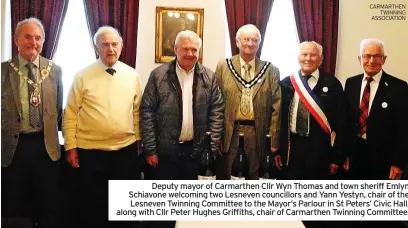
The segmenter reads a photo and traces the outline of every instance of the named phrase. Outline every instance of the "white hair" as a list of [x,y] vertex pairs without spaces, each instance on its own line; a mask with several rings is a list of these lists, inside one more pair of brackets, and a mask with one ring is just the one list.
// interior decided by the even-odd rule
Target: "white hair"
[[176,37],[175,42],[175,47],[177,47],[180,40],[181,39],[187,39],[198,43],[199,47],[197,48],[200,49],[202,45],[202,41],[200,37],[194,32],[189,30],[186,30],[179,32]]
[[249,29],[255,29],[258,35],[258,41],[260,44],[261,40],[261,34],[259,30],[255,25],[251,24],[247,24],[239,28],[236,34],[236,39],[240,38],[240,35],[245,31]]
[[16,27],[15,34],[16,35],[18,35],[20,31],[22,25],[26,24],[30,24],[31,23],[35,24],[40,27],[41,31],[42,29],[43,40],[45,40],[45,32],[44,27],[41,21],[38,19],[34,17],[30,17],[30,18],[25,19],[19,22],[18,23]]
[[101,26],[94,35],[93,40],[94,44],[97,45],[97,42],[100,36],[107,33],[113,33],[117,34],[120,40],[120,43],[123,43],[123,40],[118,30],[117,29],[110,26]]
[[314,44],[317,48],[319,53],[319,56],[322,56],[323,52],[323,47],[318,43],[314,41],[306,41],[302,42],[299,46],[299,52],[303,45],[310,43]]
[[370,44],[373,44],[381,48],[382,53],[384,56],[385,52],[384,49],[385,43],[384,41],[374,38],[371,38],[367,39],[363,39],[360,43],[360,55],[361,57],[364,47]]

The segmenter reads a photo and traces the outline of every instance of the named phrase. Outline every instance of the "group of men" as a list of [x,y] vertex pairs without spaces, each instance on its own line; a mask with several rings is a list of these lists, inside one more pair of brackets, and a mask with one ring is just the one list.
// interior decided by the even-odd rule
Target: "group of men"
[[[349,170],[353,179],[400,179],[407,161],[408,145],[403,143],[407,135],[407,107],[408,88],[407,83],[384,72],[382,67],[386,59],[383,42],[374,38],[361,41],[359,60],[365,73],[347,79],[344,92],[339,79],[318,69],[324,57],[321,45],[313,41],[300,43],[298,56],[300,70],[281,80],[278,68],[272,64],[255,57],[262,39],[259,30],[253,25],[246,25],[237,30],[236,39],[239,54],[220,61],[215,72],[197,62],[202,42],[200,37],[192,31],[182,31],[176,37],[174,49],[177,58],[152,70],[142,95],[138,72],[119,61],[124,42],[116,29],[108,26],[101,27],[94,36],[94,45],[100,59],[76,74],[63,115],[61,68],[40,55],[45,38],[43,26],[38,19],[30,18],[17,23],[14,40],[18,48],[18,56],[2,64],[1,80],[2,104],[1,144],[2,184],[2,218],[30,218],[41,227],[59,227],[58,190],[60,148],[58,138],[58,121],[63,120],[62,128],[65,140],[66,159],[71,166],[79,170],[81,193],[83,197],[80,213],[81,227],[134,227],[138,224],[108,222],[108,180],[140,180],[140,160],[142,156],[151,168],[150,178],[157,180],[197,180],[199,159],[206,143],[206,132],[210,131],[212,150],[217,162],[217,179],[230,179],[232,164],[237,153],[239,135],[244,134],[244,146],[249,165],[249,179],[257,179],[265,144],[265,135],[270,134],[271,153],[278,168],[283,169],[283,179],[327,179],[341,168]],[[175,227],[175,221],[151,222],[151,227]],[[31,210],[25,206],[28,199],[37,199],[35,209]]]

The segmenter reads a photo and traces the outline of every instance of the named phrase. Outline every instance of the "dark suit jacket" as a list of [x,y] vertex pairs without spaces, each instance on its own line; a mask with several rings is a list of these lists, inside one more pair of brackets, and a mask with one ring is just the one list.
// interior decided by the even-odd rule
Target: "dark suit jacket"
[[[7,167],[12,161],[18,143],[21,124],[21,107],[19,87],[20,76],[16,72],[10,65],[8,61],[1,64],[1,116],[1,163],[2,167]],[[49,76],[42,81],[42,111],[43,115],[45,147],[51,159],[56,162],[60,157],[60,147],[58,139],[58,132],[57,125],[62,113],[62,97],[63,95],[61,75],[62,76],[61,68],[53,63]],[[46,67],[48,66],[49,60],[40,56],[40,65]],[[19,64],[18,58],[13,58],[12,61],[17,68]]]
[[[320,154],[324,153],[327,157],[323,161],[319,159],[313,162],[328,162],[341,165],[344,159],[344,144],[345,122],[345,105],[344,94],[342,86],[338,79],[333,75],[320,71],[318,81],[313,91],[320,100],[323,107],[321,107],[327,118],[330,124],[332,131],[336,132],[336,136],[334,146],[330,148],[330,135],[323,130],[315,119],[310,115],[310,127],[309,131],[310,141],[316,149],[316,153],[320,152]],[[290,77],[288,76],[282,80],[281,84],[282,90],[282,109],[281,142],[281,148],[280,152],[283,157],[283,163],[290,163],[288,153],[288,140],[290,133],[289,125],[290,107],[295,91],[290,81]],[[323,148],[329,148],[329,151],[317,151]],[[324,88],[327,88],[327,92],[324,91]],[[321,145],[322,142],[326,145]]]
[[[408,87],[406,82],[383,72],[380,80],[378,89],[375,95],[371,108],[367,122],[367,142],[370,152],[370,158],[367,158],[367,162],[371,162],[378,167],[394,165],[404,169],[407,163],[408,153],[407,133],[408,127]],[[345,87],[345,91],[347,99],[348,121],[348,149],[352,157],[357,136],[360,130],[359,120],[360,110],[360,100],[361,86],[363,78],[363,74],[347,78]]]
[[[266,133],[271,135],[271,146],[279,148],[279,143],[280,111],[281,107],[281,93],[279,80],[280,80],[279,72],[278,68],[270,64],[260,82],[253,86],[253,105],[256,135],[258,151],[263,151]],[[225,59],[218,63],[215,73],[218,79],[223,95],[225,103],[225,108],[224,143],[224,149],[227,153],[229,149],[235,123],[236,111],[240,104],[242,92],[242,86],[232,74]],[[231,58],[234,67],[241,75],[240,55],[236,55]],[[255,75],[258,74],[265,62],[257,58],[255,60]]]

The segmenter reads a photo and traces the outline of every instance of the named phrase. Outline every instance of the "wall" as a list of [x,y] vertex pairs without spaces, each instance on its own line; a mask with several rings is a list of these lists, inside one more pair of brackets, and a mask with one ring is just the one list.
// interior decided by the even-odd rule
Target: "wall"
[[[336,75],[343,83],[349,77],[361,73],[362,71],[357,58],[359,54],[359,44],[362,39],[367,38],[376,38],[384,40],[386,44],[385,49],[385,53],[388,57],[383,69],[393,75],[408,81],[408,75],[406,71],[408,48],[408,0],[340,0],[339,29],[338,56]],[[406,4],[405,14],[406,20],[386,20],[382,21],[376,20],[372,20],[372,16],[381,16],[380,9],[370,9],[370,4]]]
[[207,1],[195,0],[144,0],[140,2],[138,34],[138,45],[136,65],[136,69],[139,73],[141,77],[141,82],[143,89],[147,82],[150,72],[156,67],[160,65],[155,63],[155,32],[156,6],[184,7],[204,8],[203,51],[203,64],[213,70],[215,70],[218,61],[224,57],[225,43],[225,32],[226,30],[224,21],[226,20],[224,0],[205,0]]

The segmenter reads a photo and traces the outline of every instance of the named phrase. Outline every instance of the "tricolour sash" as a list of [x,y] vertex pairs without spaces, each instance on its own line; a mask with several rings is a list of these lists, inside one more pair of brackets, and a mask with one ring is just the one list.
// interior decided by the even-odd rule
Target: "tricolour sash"
[[322,128],[323,130],[329,134],[331,134],[332,133],[330,125],[325,114],[322,110],[320,101],[317,97],[315,93],[313,92],[309,86],[306,81],[301,79],[302,76],[299,70],[299,76],[294,76],[293,73],[290,77],[291,84],[292,84],[301,101],[319,124]]

